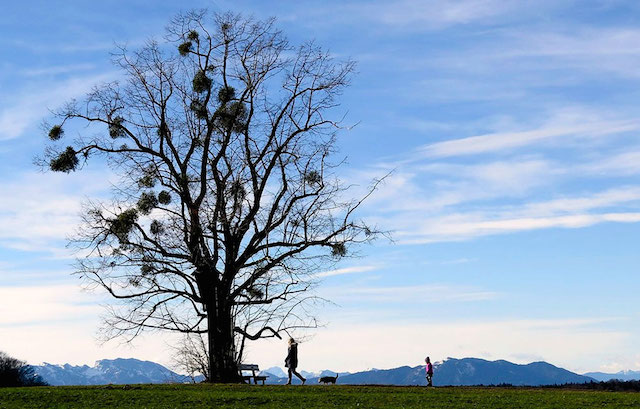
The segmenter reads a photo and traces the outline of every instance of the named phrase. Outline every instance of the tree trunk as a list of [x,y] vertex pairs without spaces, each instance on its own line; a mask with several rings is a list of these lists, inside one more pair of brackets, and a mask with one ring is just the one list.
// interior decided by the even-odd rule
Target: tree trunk
[[207,307],[209,363],[209,381],[215,383],[238,383],[242,382],[242,378],[239,373],[238,369],[238,365],[235,360],[235,350],[233,326],[233,320],[231,316],[231,309],[218,303],[218,305],[213,304]]

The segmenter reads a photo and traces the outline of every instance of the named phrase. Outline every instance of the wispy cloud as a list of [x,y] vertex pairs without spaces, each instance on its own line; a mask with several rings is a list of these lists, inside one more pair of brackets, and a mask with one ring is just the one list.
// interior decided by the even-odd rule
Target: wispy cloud
[[404,244],[422,244],[435,242],[448,241],[466,240],[483,236],[533,230],[555,228],[582,228],[606,222],[629,223],[640,223],[640,213],[605,213],[603,214],[578,214],[563,216],[555,216],[543,217],[487,219],[485,215],[454,214],[431,220],[424,221],[419,227],[411,230],[397,231],[398,241]]
[[500,18],[533,10],[536,5],[538,9],[547,9],[555,6],[554,2],[540,0],[535,2],[527,0],[433,0],[428,1],[410,0],[395,0],[393,1],[370,1],[351,6],[352,13],[366,19],[404,30],[437,30],[456,25],[464,25],[474,23],[479,24],[496,21]]
[[573,138],[573,140],[606,135],[611,135],[640,129],[640,121],[632,120],[625,120],[621,121],[600,121],[560,126],[554,125],[541,127],[533,130],[516,132],[498,132],[468,137],[426,145],[418,149],[417,154],[420,157],[433,158],[480,154],[513,149],[547,141],[557,142],[557,138]]
[[325,289],[327,296],[331,299],[340,302],[341,300],[378,302],[391,303],[409,304],[414,306],[425,303],[456,302],[471,302],[492,300],[500,296],[498,293],[481,289],[465,286],[441,284],[420,284],[420,285],[373,287],[367,287],[329,288]]
[[626,176],[640,174],[640,146],[631,149],[627,148],[624,152],[619,152],[605,157],[599,160],[594,161],[590,163],[579,165],[578,168],[582,171],[588,174],[592,174],[600,176],[606,176],[617,175]]
[[83,64],[74,64],[54,66],[45,67],[37,68],[29,68],[19,73],[22,75],[28,77],[50,76],[53,75],[66,74],[92,70],[96,68],[95,64],[85,63]]
[[[0,287],[0,327],[18,326],[25,326],[37,324],[50,324],[54,322],[63,322],[96,317],[102,309],[95,300],[95,295],[83,293],[77,285],[47,285],[45,286],[13,287]],[[23,303],[28,299],[28,308],[19,308]]]
[[581,228],[603,223],[640,223],[640,211],[614,211],[622,206],[626,208],[640,209],[640,186],[630,186],[625,188],[617,188],[582,196],[556,198],[551,200],[526,203],[518,205],[489,205],[477,206],[476,209],[463,212],[454,210],[448,211],[443,210],[420,217],[415,212],[399,212],[387,217],[388,225],[398,226],[395,233],[398,243],[409,244],[432,243],[432,242],[466,240],[483,236],[541,229],[558,228]]
[[69,79],[53,84],[33,83],[29,90],[24,90],[20,95],[13,95],[11,101],[5,101],[0,107],[0,141],[20,137],[31,126],[38,124],[47,114],[47,108],[56,108],[68,100],[88,92],[92,86],[114,78],[114,74],[99,74]]
[[380,268],[380,266],[374,265],[363,265],[361,266],[355,266],[326,271],[315,274],[315,277],[319,278],[323,278],[337,276],[342,275],[359,273],[372,271],[376,270]]
[[104,173],[98,178],[95,172],[86,170],[77,174],[65,175],[48,173],[44,174],[29,172],[0,183],[0,189],[3,193],[3,199],[0,203],[0,245],[4,247],[32,251],[61,251],[62,246],[57,247],[54,243],[59,243],[67,238],[78,226],[82,201],[87,197],[103,194],[109,188],[109,181],[104,179]]

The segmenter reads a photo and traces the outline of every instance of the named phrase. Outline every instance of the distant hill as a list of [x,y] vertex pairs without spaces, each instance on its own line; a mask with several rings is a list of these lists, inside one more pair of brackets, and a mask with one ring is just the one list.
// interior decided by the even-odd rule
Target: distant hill
[[93,367],[87,365],[79,366],[73,366],[68,364],[56,365],[45,363],[40,366],[33,366],[35,372],[51,385],[91,385],[114,384],[155,383],[185,382],[190,381],[188,377],[176,373],[159,364],[152,362],[133,359],[98,360]]
[[614,373],[592,372],[586,373],[583,375],[593,378],[598,381],[607,381],[616,379],[617,380],[627,381],[634,380],[640,380],[640,371],[619,371],[621,372]]
[[[520,365],[502,360],[490,361],[474,358],[455,359],[449,358],[442,362],[434,363],[434,386],[453,385],[486,385],[509,384],[521,386],[532,386],[571,383],[584,383],[596,380],[597,378],[577,374],[544,362],[536,362],[525,365]],[[132,359],[98,360],[93,367],[85,365],[81,366],[46,364],[33,367],[36,373],[51,385],[87,385],[116,384],[189,382],[190,378],[176,373],[157,363]],[[404,366],[397,368],[381,370],[376,369],[355,373],[341,373],[338,379],[338,384],[426,385],[423,366],[410,367]],[[281,368],[273,367],[262,372],[268,375],[267,384],[286,384],[286,374]],[[324,370],[317,374],[306,373],[309,384],[317,384],[319,376],[336,375],[334,371]],[[295,378],[293,383],[300,383]]]

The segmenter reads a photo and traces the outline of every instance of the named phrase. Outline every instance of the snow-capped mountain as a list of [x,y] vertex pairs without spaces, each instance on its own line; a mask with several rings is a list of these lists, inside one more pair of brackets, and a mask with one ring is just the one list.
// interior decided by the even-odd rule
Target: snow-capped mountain
[[282,368],[275,366],[262,371],[261,372],[262,375],[270,376],[278,378],[287,378],[287,374]]
[[98,360],[93,367],[87,365],[79,366],[73,366],[68,364],[56,365],[45,363],[40,366],[33,366],[35,372],[51,385],[88,385],[113,384],[154,383],[187,382],[189,378],[174,372],[157,363],[132,359]]

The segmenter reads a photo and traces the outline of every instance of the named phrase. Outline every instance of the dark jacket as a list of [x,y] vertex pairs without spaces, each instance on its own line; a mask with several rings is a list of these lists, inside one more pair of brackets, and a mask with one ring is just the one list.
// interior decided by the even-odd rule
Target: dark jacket
[[298,363],[297,344],[296,343],[289,345],[287,356],[285,360],[285,367],[292,368],[290,369],[294,369],[296,368]]

